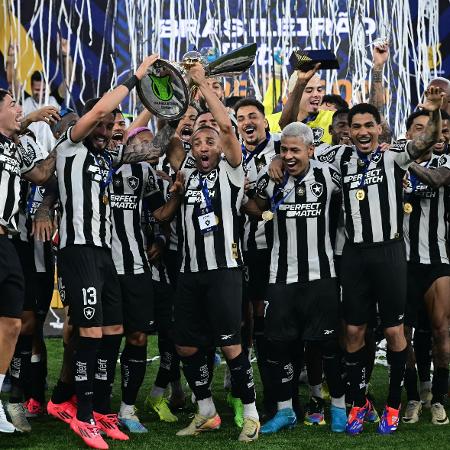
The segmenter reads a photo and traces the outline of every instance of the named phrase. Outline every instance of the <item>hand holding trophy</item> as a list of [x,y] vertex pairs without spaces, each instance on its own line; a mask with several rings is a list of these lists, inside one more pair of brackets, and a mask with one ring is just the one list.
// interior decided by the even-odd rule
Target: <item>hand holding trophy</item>
[[[196,83],[188,74],[189,69],[197,63],[202,64],[206,77],[213,76],[236,76],[241,74],[253,64],[256,54],[257,46],[253,43],[232,51],[208,63],[201,53],[196,51],[187,52],[180,63],[172,63],[159,58],[150,68],[147,75],[140,80],[137,86],[137,92],[144,106],[155,115],[166,120],[176,120],[182,117],[195,96],[197,89]],[[194,78],[200,74],[195,73]]]

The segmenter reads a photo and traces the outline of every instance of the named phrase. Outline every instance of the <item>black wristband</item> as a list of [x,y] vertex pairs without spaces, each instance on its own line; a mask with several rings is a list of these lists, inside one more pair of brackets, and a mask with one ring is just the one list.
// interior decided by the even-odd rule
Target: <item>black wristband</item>
[[130,91],[134,88],[139,80],[138,79],[136,76],[137,75],[132,75],[131,77],[126,80],[122,83],[120,84],[124,86]]

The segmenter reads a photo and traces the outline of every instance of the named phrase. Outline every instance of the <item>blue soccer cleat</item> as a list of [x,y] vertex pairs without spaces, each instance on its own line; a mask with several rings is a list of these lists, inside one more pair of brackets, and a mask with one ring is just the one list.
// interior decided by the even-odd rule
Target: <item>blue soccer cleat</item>
[[278,411],[274,417],[263,425],[260,430],[261,434],[270,434],[275,433],[285,428],[290,429],[294,427],[297,423],[297,418],[295,413],[292,408],[285,408]]
[[355,435],[360,434],[363,430],[363,425],[365,417],[369,409],[369,403],[366,399],[366,403],[363,407],[359,407],[353,406],[350,411],[345,429],[346,433],[351,435]]
[[395,409],[390,407],[386,405],[377,429],[378,433],[383,434],[391,434],[397,430],[399,422],[400,409]]
[[330,408],[331,418],[331,428],[332,432],[340,433],[345,431],[347,422],[347,416],[345,407],[341,408],[333,405],[332,404]]

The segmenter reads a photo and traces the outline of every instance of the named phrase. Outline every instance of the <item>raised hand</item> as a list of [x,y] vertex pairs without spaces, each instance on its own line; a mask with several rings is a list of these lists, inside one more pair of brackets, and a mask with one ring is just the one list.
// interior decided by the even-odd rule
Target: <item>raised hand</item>
[[430,86],[426,92],[425,90],[425,101],[421,104],[417,106],[428,111],[435,111],[441,109],[445,95],[445,93],[438,87],[434,86]]
[[135,73],[135,76],[140,80],[147,74],[150,67],[159,59],[159,55],[158,54],[154,54],[145,58]]

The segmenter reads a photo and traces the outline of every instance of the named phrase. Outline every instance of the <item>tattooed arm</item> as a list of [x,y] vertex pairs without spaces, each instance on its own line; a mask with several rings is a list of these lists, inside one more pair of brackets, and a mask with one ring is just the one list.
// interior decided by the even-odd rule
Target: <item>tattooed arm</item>
[[28,172],[22,176],[36,185],[42,185],[46,183],[50,178],[54,174],[56,165],[56,149],[53,149],[44,160],[36,164],[34,168]]
[[442,186],[450,186],[450,169],[446,167],[441,167],[434,169],[430,169],[423,167],[419,163],[414,162],[408,167],[409,171],[413,172],[420,180],[420,181],[433,188],[438,188]]
[[176,127],[174,123],[170,124],[168,123],[157,132],[153,140],[149,143],[144,143],[127,145],[124,149],[121,163],[126,164],[152,160],[159,157],[165,153],[175,133]]
[[440,108],[445,94],[437,87],[431,86],[425,94],[426,95],[426,99],[425,103],[419,106],[429,112],[429,119],[425,131],[409,143],[408,150],[411,159],[416,160],[426,153],[430,148],[433,145],[437,142],[441,132],[441,119]]
[[32,230],[31,235],[40,241],[48,241],[51,239],[53,232],[53,212],[57,203],[58,195],[58,189],[56,177],[52,177],[45,185],[45,193],[42,201],[35,213],[32,225]]
[[369,94],[369,102],[377,108],[380,113],[382,113],[385,105],[385,92],[383,84],[383,68],[389,56],[389,49],[388,44],[382,44],[373,48],[373,62],[372,77],[370,89]]

